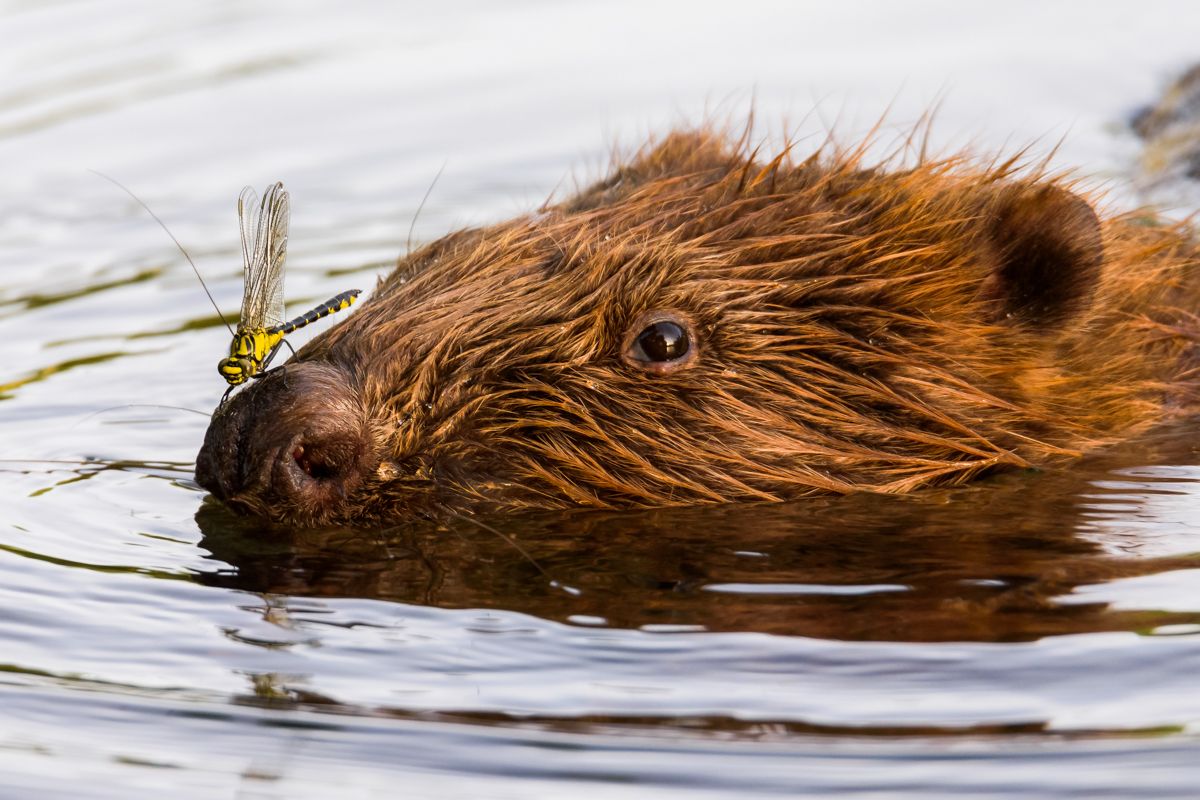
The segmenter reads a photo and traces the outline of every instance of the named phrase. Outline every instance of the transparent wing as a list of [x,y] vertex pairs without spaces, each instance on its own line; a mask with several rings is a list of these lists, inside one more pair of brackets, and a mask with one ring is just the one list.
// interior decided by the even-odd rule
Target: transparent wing
[[257,202],[257,194],[248,186],[239,195],[238,208],[244,263],[244,292],[239,328],[268,328],[282,323],[284,315],[283,283],[290,214],[290,196],[279,182],[268,188],[261,202]]
[[251,186],[245,186],[239,196],[237,208],[243,257],[244,273],[243,297],[238,328],[254,327],[251,317],[255,303],[253,299],[257,267],[254,261],[256,248],[258,222],[261,210],[257,193]]

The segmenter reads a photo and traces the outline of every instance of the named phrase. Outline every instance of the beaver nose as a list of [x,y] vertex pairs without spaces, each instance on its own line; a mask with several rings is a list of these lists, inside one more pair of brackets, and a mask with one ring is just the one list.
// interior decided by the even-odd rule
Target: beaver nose
[[372,456],[366,420],[345,372],[334,365],[315,362],[298,362],[276,370],[237,393],[215,412],[196,462],[196,482],[235,510],[279,520],[313,524],[344,516],[347,499],[369,471]]

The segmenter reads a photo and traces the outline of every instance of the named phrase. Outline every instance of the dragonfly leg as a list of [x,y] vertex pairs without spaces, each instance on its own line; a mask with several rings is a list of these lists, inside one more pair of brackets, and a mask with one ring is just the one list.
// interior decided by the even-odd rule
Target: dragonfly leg
[[227,388],[218,404],[218,408],[219,407],[224,404],[232,392],[234,390],[235,386],[231,384]]

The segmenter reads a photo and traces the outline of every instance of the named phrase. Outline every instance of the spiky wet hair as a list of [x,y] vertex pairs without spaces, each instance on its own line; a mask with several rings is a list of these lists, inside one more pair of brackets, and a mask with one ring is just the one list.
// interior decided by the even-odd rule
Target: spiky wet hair
[[[305,347],[298,360],[328,361],[344,370],[370,434],[370,472],[337,509],[308,515],[317,519],[397,517],[445,510],[642,506],[781,499],[822,492],[905,492],[933,482],[958,483],[998,467],[1038,464],[1139,431],[1171,409],[1193,403],[1196,322],[1195,255],[1183,231],[1120,215],[1101,222],[1089,198],[1064,179],[1008,161],[984,163],[963,156],[899,166],[866,164],[866,148],[826,148],[808,158],[756,158],[744,142],[703,130],[672,134],[615,167],[607,178],[568,199],[508,222],[454,233],[404,258],[357,313]],[[627,358],[630,337],[656,313],[686,329],[693,357],[684,367],[656,373]]]

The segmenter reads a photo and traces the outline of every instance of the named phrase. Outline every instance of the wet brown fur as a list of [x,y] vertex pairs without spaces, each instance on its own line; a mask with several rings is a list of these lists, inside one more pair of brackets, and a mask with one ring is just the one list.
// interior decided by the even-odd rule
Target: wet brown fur
[[[365,434],[354,477],[318,501],[267,490],[227,498],[242,508],[293,522],[361,521],[450,512],[570,507],[611,508],[787,499],[814,493],[907,492],[930,484],[958,484],[999,468],[1041,465],[1133,435],[1196,404],[1197,259],[1187,231],[1135,214],[1097,220],[1069,181],[1008,161],[982,164],[968,157],[929,160],[904,168],[866,164],[866,148],[822,151],[804,160],[757,158],[743,140],[703,130],[673,134],[618,166],[608,178],[557,204],[508,222],[449,235],[404,258],[356,313],[307,345],[287,370],[314,360],[338,366]],[[670,310],[694,325],[696,362],[668,374],[647,374],[620,357],[636,318],[654,308]]]

